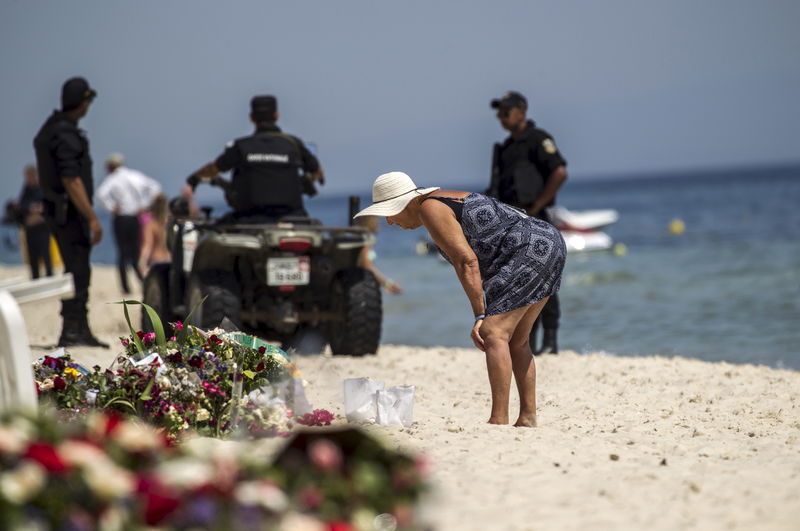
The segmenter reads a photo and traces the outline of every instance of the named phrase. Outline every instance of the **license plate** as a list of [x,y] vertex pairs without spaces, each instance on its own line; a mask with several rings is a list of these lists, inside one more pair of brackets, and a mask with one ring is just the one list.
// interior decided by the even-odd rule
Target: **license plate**
[[310,281],[310,259],[305,255],[300,257],[268,258],[267,263],[267,285],[273,286],[294,285],[307,285]]

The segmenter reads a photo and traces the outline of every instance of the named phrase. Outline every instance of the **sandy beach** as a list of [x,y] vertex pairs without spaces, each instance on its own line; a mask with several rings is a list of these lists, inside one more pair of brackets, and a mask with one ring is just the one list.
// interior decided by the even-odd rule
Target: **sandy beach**
[[[800,528],[800,373],[758,366],[703,362],[689,359],[653,357],[634,358],[569,352],[537,359],[539,428],[527,429],[487,425],[490,397],[483,355],[475,349],[383,345],[377,355],[359,358],[322,355],[295,358],[308,384],[307,395],[314,407],[327,409],[343,418],[342,379],[367,376],[390,385],[416,385],[413,427],[366,426],[390,445],[427,455],[437,492],[424,509],[436,529],[560,530],[579,529],[730,529],[787,530]],[[112,349],[78,348],[69,351],[84,366],[108,365],[118,351],[117,338],[128,333],[121,306],[112,303],[122,298],[114,268],[96,265],[92,276],[90,320],[95,335],[112,344]],[[60,331],[59,301],[29,303],[22,307],[33,359],[52,350]],[[0,266],[0,278],[25,277],[28,271],[20,266]],[[518,408],[512,392],[512,417]]]

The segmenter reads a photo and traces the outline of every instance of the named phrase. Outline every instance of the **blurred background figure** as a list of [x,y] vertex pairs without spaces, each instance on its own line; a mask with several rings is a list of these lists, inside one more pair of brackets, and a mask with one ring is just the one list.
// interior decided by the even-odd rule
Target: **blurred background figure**
[[194,191],[190,185],[184,184],[181,190],[181,198],[185,200],[188,211],[188,217],[198,217],[200,214],[200,209],[196,201]]
[[97,191],[97,199],[113,216],[113,229],[117,251],[117,261],[122,291],[126,294],[131,292],[127,276],[127,270],[130,266],[140,281],[144,278],[139,268],[139,257],[141,230],[139,217],[152,203],[155,197],[161,193],[161,185],[153,179],[136,170],[124,166],[124,156],[119,153],[112,153],[105,162],[108,175]]
[[34,165],[30,164],[24,167],[24,184],[18,202],[20,220],[25,236],[25,242],[27,250],[28,261],[33,279],[40,278],[40,265],[43,261],[46,276],[52,276],[53,270],[50,252],[50,241],[51,235],[43,215],[43,194],[39,182],[38,171]]
[[147,221],[142,226],[141,239],[142,243],[139,261],[139,269],[143,276],[146,276],[152,266],[159,263],[168,263],[172,260],[166,241],[166,227],[168,219],[168,203],[165,194],[158,194],[153,201],[148,211]]
[[[402,293],[402,287],[398,283],[387,277],[380,271],[374,263],[376,257],[376,253],[372,246],[363,246],[360,252],[358,266],[372,272],[379,284],[383,287],[385,291],[391,294],[398,294]],[[362,216],[355,219],[356,225],[368,228],[375,236],[379,230],[379,224],[377,216]]]

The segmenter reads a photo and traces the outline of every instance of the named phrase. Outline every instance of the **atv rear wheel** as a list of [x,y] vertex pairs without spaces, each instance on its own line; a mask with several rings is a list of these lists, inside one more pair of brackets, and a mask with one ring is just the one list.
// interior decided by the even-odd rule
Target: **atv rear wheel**
[[328,327],[328,341],[334,355],[349,355],[360,356],[377,353],[381,333],[382,315],[381,293],[379,284],[372,273],[359,267],[341,272],[333,282],[331,292],[332,308],[333,312],[342,316],[342,320],[331,322]]
[[[168,335],[169,327],[168,322],[174,318],[169,307],[168,277],[169,279],[170,264],[156,264],[152,266],[144,280],[143,287],[143,302],[153,308],[160,318],[165,331]],[[154,328],[144,307],[142,307],[141,316],[141,328],[143,332],[154,332]]]
[[[192,312],[189,319],[190,324],[205,329],[211,329],[219,326],[226,316],[236,327],[240,327],[241,311],[241,290],[234,276],[228,273],[220,271],[205,271],[192,275],[189,284],[188,310]],[[205,300],[201,305],[200,303],[205,296]]]

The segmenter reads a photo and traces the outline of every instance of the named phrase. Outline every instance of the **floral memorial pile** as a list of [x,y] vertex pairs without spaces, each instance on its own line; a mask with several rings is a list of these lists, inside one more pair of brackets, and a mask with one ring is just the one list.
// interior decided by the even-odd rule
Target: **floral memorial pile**
[[324,410],[309,412],[298,371],[281,349],[265,343],[250,347],[244,343],[261,343],[257,338],[219,330],[205,331],[177,322],[172,324],[173,336],[159,338],[157,332],[136,332],[121,340],[124,351],[111,368],[103,370],[99,365],[89,371],[73,361],[69,355],[46,356],[34,363],[34,378],[41,402],[50,402],[70,416],[80,415],[89,409],[99,409],[133,415],[165,429],[169,436],[176,437],[188,429],[203,435],[219,437],[230,435],[266,436],[287,434],[294,423],[330,424],[333,416]]

